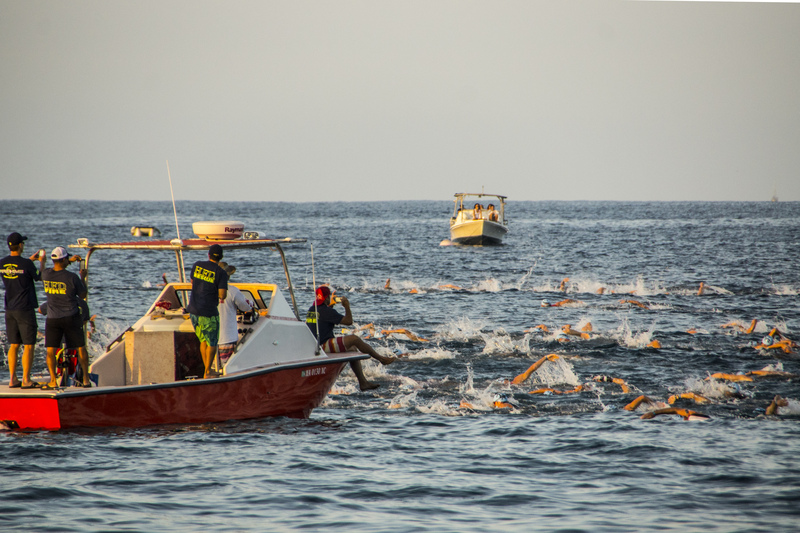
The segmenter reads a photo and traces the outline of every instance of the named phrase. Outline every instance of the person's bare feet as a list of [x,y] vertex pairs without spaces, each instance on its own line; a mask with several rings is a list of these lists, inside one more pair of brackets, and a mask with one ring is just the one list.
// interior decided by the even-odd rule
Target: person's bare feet
[[376,359],[384,365],[389,365],[398,360],[394,357],[380,356]]

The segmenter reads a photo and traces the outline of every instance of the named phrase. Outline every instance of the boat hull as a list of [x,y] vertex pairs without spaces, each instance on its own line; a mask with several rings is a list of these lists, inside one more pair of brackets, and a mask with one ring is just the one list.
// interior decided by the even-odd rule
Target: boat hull
[[502,241],[508,231],[507,227],[500,223],[484,220],[471,220],[452,224],[450,230],[450,239],[454,244],[471,245],[495,245],[502,244]]
[[336,359],[323,356],[312,360],[252,370],[218,378],[158,384],[83,389],[73,388],[50,391],[22,391],[5,388],[0,397],[0,418],[7,426],[27,430],[54,430],[78,427],[104,427],[111,426],[134,427],[164,424],[191,424],[279,416],[305,418],[322,402],[344,366],[348,361],[368,357],[362,353]]

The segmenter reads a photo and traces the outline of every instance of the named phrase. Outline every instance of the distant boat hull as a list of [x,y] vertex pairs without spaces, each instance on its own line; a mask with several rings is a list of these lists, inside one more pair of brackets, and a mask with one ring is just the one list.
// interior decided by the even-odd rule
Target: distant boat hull
[[450,226],[450,239],[454,244],[471,245],[501,245],[503,240],[509,229],[503,224],[486,220],[469,220],[459,223],[455,223]]
[[191,424],[279,416],[306,418],[324,399],[340,372],[348,361],[365,358],[365,354],[354,353],[342,358],[323,356],[307,361],[255,369],[218,378],[135,386],[101,387],[88,389],[70,388],[51,391],[10,389],[4,386],[0,395],[0,419],[8,426],[25,430],[56,430],[77,427],[136,427],[165,424]]

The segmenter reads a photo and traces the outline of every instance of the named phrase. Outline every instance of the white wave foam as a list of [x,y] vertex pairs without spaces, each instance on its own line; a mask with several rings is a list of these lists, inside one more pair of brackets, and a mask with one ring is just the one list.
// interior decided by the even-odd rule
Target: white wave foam
[[783,296],[797,296],[799,293],[798,289],[786,284],[776,285],[773,284],[772,291],[773,289],[773,294]]
[[410,360],[430,359],[437,360],[442,360],[455,359],[457,353],[438,347],[428,348],[414,352],[409,353],[406,358]]
[[490,292],[495,293],[499,292],[503,290],[503,285],[500,281],[493,278],[490,278],[479,282],[470,290],[478,292]]
[[487,324],[482,321],[474,321],[466,317],[462,317],[449,322],[439,327],[436,331],[438,336],[445,340],[458,341],[464,342],[476,339],[481,338],[481,330]]
[[652,336],[656,326],[655,322],[652,323],[648,330],[642,331],[633,331],[630,326],[627,318],[623,318],[619,326],[615,332],[612,332],[612,337],[621,345],[630,348],[640,349],[646,347],[652,340]]
[[497,330],[491,334],[480,334],[485,343],[482,353],[487,355],[500,354],[519,354],[528,355],[530,352],[530,334],[526,334],[522,339],[515,340],[503,330]]
[[788,406],[779,406],[777,411],[778,415],[800,415],[800,401],[792,399],[787,399],[788,402]]

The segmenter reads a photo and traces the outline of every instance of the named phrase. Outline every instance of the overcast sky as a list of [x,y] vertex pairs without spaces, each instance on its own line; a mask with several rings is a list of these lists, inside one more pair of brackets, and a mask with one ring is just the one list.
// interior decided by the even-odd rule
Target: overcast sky
[[169,200],[168,161],[177,199],[284,201],[451,199],[454,193],[484,190],[518,200],[769,200],[775,190],[780,200],[800,201],[800,3],[641,2],[617,0],[231,1],[0,1],[0,180],[3,198],[56,198]]

